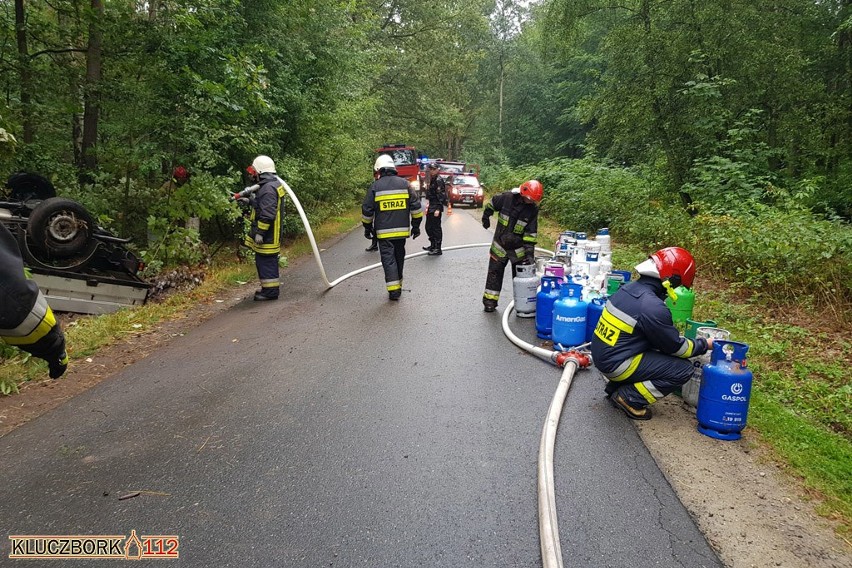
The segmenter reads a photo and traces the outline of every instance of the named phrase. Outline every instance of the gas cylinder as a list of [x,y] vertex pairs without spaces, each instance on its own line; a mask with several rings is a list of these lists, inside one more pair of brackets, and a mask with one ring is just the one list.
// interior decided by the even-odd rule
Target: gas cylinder
[[753,377],[746,365],[746,354],[749,348],[747,344],[731,341],[714,341],[710,363],[703,366],[703,379],[700,387],[697,411],[698,431],[710,437],[722,440],[736,440],[741,438],[741,431],[745,428],[746,424]]
[[684,323],[692,317],[695,298],[694,293],[689,289],[683,286],[679,286],[674,290],[677,295],[677,301],[672,301],[670,297],[665,298],[666,304],[671,312],[674,323]]
[[596,236],[596,240],[600,245],[601,253],[607,253],[611,252],[611,239],[608,228],[602,228],[598,230]]
[[588,272],[590,279],[596,278],[600,270],[600,258],[601,244],[594,241],[588,241],[586,245],[586,251],[585,262],[588,263]]
[[562,277],[544,275],[541,280],[541,285],[537,295],[535,316],[537,336],[543,339],[551,339],[552,331],[552,315],[554,302],[559,296]]
[[536,275],[534,264],[516,265],[516,274],[513,280],[514,302],[514,310],[517,317],[528,318],[534,317],[536,310],[536,302],[539,279]]
[[586,233],[582,232],[576,232],[575,237],[576,241],[572,250],[572,264],[575,262],[585,262],[585,247],[588,242]]
[[567,284],[562,287],[559,298],[553,304],[552,338],[554,345],[559,344],[564,347],[570,347],[580,345],[585,341],[588,304],[582,300],[582,286],[574,284]]
[[591,341],[596,326],[600,318],[607,300],[607,297],[598,297],[596,298],[592,298],[588,305],[586,330],[585,341],[587,342]]
[[[682,386],[681,395],[684,401],[695,408],[698,404],[700,388],[703,376],[703,366],[711,361],[711,352],[705,354],[691,358],[693,365],[693,374],[687,382]],[[686,332],[684,336],[694,340],[697,337],[716,340],[728,340],[730,337],[730,331],[715,327],[715,322],[713,326],[702,326],[694,330],[691,337]]]

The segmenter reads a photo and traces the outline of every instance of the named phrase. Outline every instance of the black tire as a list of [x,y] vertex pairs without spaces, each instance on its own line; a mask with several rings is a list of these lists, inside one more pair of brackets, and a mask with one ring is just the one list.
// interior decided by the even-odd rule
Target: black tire
[[34,208],[28,219],[27,232],[31,242],[49,259],[91,255],[99,243],[92,237],[95,226],[93,218],[79,202],[63,198],[55,197],[44,200]]

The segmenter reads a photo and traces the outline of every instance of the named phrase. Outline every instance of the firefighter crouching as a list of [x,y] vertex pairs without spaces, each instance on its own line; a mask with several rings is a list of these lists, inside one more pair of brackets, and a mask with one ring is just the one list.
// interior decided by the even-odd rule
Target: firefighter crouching
[[537,220],[540,202],[543,196],[543,187],[538,180],[529,180],[516,189],[493,196],[484,209],[481,221],[484,228],[489,229],[491,215],[497,212],[497,224],[490,250],[488,270],[483,298],[484,312],[494,312],[498,304],[506,265],[511,261],[513,277],[516,272],[515,266],[534,263],[534,255],[537,238]]
[[370,239],[374,234],[377,239],[389,300],[397,300],[401,297],[406,238],[410,235],[414,240],[419,236],[423,213],[420,199],[410,187],[407,180],[396,175],[396,169],[392,158],[386,154],[381,154],[374,163],[374,174],[376,178],[367,191],[362,206],[362,221],[365,237]]
[[645,261],[635,267],[640,278],[623,286],[607,301],[592,338],[591,350],[595,365],[608,380],[605,391],[612,404],[633,420],[648,420],[652,417],[650,405],[687,382],[693,374],[693,365],[689,358],[705,354],[713,345],[712,339],[691,339],[681,336],[664,301],[665,296],[681,285],[691,289],[696,269],[694,259],[688,251],[679,247],[668,247],[655,252]]
[[277,300],[280,292],[279,269],[279,258],[281,247],[281,225],[284,213],[284,203],[285,189],[277,175],[274,161],[267,156],[259,155],[247,169],[248,174],[252,181],[261,187],[249,197],[252,208],[250,216],[251,228],[243,244],[255,252],[255,262],[261,287],[254,295],[254,301]]
[[69,359],[66,352],[64,334],[45,298],[34,281],[26,278],[19,247],[14,237],[5,226],[0,225],[0,339],[48,362],[49,368],[49,376],[54,379],[58,378],[66,371]]

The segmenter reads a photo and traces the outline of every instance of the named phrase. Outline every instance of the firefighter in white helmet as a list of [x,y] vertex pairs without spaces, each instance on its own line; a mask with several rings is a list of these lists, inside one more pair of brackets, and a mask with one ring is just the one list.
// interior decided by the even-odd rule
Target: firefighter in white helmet
[[34,281],[26,277],[19,246],[10,231],[0,223],[0,339],[48,362],[50,378],[59,378],[66,370],[68,363],[64,334],[45,298]]
[[374,174],[376,178],[367,191],[362,206],[362,221],[366,238],[377,237],[380,255],[384,271],[386,286],[390,300],[397,300],[401,297],[406,238],[410,236],[415,239],[419,236],[423,213],[420,199],[410,187],[408,181],[398,176],[393,159],[388,154],[380,154],[374,164]]
[[276,168],[272,159],[264,155],[258,155],[247,169],[248,174],[252,182],[261,186],[252,195],[250,200],[252,207],[250,218],[251,226],[249,233],[245,239],[244,244],[255,252],[255,262],[261,287],[254,295],[254,301],[278,300],[280,290],[279,271],[279,258],[281,247],[281,228],[284,212],[284,202],[285,190],[281,181],[276,174]]

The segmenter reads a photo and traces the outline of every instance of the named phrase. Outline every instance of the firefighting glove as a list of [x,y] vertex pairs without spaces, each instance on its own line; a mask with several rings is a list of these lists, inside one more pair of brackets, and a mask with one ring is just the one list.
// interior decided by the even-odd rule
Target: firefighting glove
[[372,226],[368,225],[364,225],[364,234],[365,238],[370,239],[371,239],[373,235],[373,231]]
[[413,227],[411,233],[412,240],[413,239],[415,239],[420,236],[421,232],[419,227]]
[[262,245],[264,241],[264,236],[258,233],[254,235],[254,240],[257,245]]
[[49,377],[52,379],[57,379],[63,375],[66,371],[69,359],[66,352],[64,350],[58,359],[50,360],[48,361],[49,369]]
[[482,226],[487,230],[490,226],[490,217],[486,216],[483,216],[481,220]]

